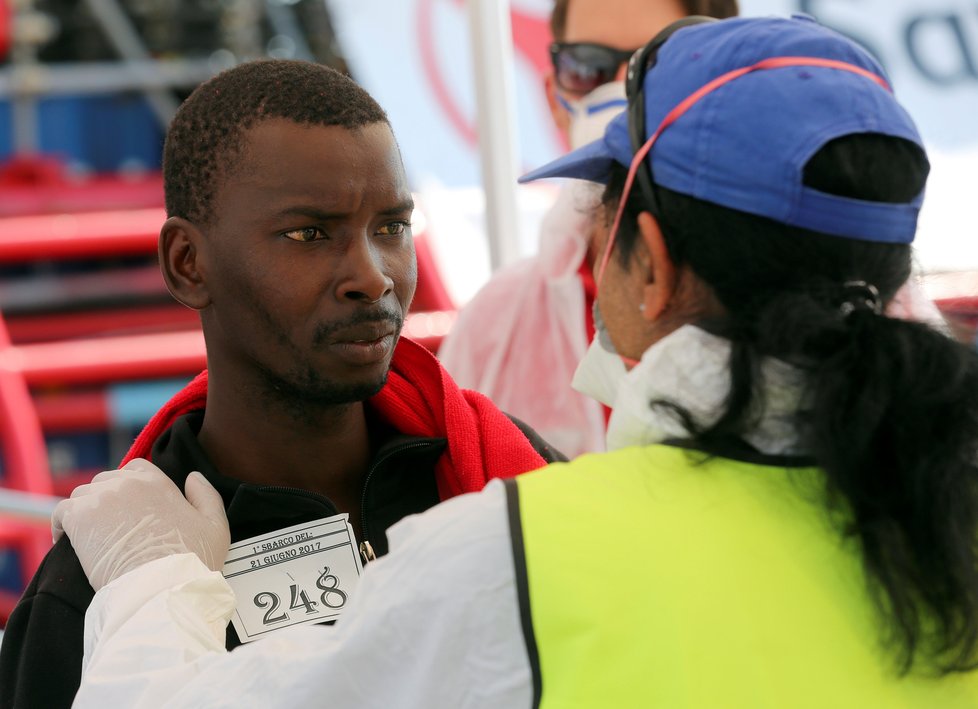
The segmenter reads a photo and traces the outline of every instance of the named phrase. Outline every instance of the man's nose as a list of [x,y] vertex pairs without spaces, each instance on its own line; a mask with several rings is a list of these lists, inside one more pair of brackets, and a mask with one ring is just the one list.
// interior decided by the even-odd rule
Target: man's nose
[[337,295],[341,299],[352,299],[370,303],[377,302],[393,290],[394,280],[388,275],[385,262],[378,250],[371,244],[368,236],[364,235],[352,241],[344,260],[344,273],[338,285]]

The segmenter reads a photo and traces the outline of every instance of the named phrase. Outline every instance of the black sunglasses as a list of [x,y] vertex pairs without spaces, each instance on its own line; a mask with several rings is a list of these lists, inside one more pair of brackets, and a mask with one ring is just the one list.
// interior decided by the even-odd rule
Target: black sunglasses
[[[684,27],[718,21],[714,18],[694,15],[679,20],[669,25],[662,30],[643,47],[634,53],[630,58],[626,75],[626,95],[628,102],[629,122],[629,134],[633,155],[638,153],[648,138],[646,131],[645,101],[643,95],[645,75],[656,63],[659,50],[673,34]],[[645,161],[649,169],[637,169],[636,179],[646,204],[658,211],[651,169],[651,160],[647,157]]]
[[622,50],[596,43],[554,42],[550,47],[550,53],[557,85],[562,89],[568,92],[582,95],[590,92],[601,85],[613,81],[620,68],[633,54],[635,50]]

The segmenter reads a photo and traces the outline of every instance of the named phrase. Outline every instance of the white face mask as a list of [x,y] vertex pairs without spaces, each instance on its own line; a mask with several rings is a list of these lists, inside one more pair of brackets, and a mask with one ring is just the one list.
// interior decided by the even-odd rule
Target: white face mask
[[605,328],[596,302],[593,307],[595,331],[595,335],[584,357],[578,365],[571,383],[573,389],[602,403],[609,407],[613,407],[618,396],[619,389],[627,373],[626,365],[616,351]]
[[557,94],[558,101],[571,115],[569,137],[571,148],[575,149],[601,138],[609,122],[627,106],[624,82],[617,81],[604,84],[579,99],[568,99]]

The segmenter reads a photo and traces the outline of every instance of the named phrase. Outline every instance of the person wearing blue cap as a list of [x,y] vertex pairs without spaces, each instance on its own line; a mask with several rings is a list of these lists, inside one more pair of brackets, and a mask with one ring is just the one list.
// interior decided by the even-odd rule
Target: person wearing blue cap
[[[98,593],[87,617],[86,669],[76,706],[154,704],[204,706],[243,701],[256,706],[491,707],[978,707],[978,486],[978,354],[925,325],[888,318],[882,311],[910,272],[911,247],[929,165],[920,138],[874,58],[850,41],[804,18],[764,18],[674,24],[631,59],[627,82],[628,112],[610,123],[603,137],[526,177],[573,177],[604,183],[610,230],[598,233],[597,299],[604,345],[629,365],[617,379],[607,453],[587,455],[451,500],[390,530],[391,554],[369,567],[346,614],[334,629],[299,628],[226,654],[223,630],[235,602],[214,561],[226,548],[221,503],[199,494],[192,506],[166,478],[108,473],[57,509],[53,527],[69,536]],[[154,519],[161,509],[180,519],[178,539]],[[126,532],[141,519],[139,540]]]

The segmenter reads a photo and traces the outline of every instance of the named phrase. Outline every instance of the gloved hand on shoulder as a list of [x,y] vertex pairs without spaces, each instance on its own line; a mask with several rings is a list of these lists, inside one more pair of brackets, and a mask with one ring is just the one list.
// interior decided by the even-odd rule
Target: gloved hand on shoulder
[[190,473],[185,484],[186,497],[160,469],[145,459],[134,459],[121,469],[99,473],[90,483],[76,488],[70,498],[59,502],[52,516],[52,533],[55,542],[66,533],[89,580],[96,591],[120,576],[146,563],[172,554],[195,553],[209,569],[219,571],[223,566],[230,542],[229,528],[221,496],[199,472]]

